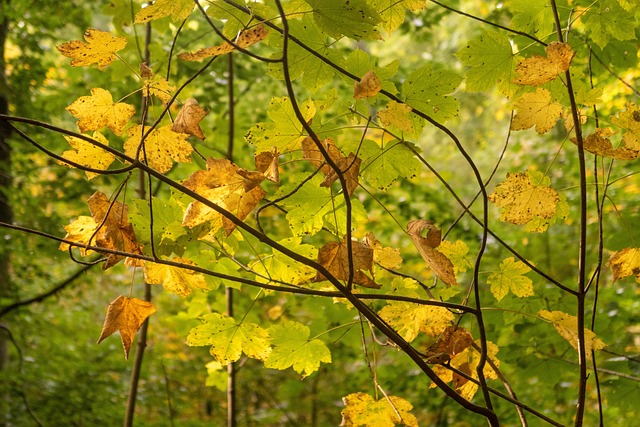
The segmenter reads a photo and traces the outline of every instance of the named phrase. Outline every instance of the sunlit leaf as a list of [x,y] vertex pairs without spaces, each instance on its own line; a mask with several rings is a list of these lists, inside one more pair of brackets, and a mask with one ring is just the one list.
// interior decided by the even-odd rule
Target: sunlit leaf
[[153,4],[149,4],[138,12],[135,17],[134,23],[139,24],[171,16],[173,21],[180,21],[185,19],[190,15],[194,8],[194,4],[192,0],[155,0]]
[[233,52],[236,48],[234,44],[242,48],[248,47],[262,40],[267,36],[268,32],[267,28],[261,24],[258,25],[241,33],[234,41],[233,39],[234,45],[225,41],[221,45],[200,49],[194,52],[182,53],[178,55],[179,58],[186,61],[197,61],[214,56],[218,56]]
[[76,67],[81,66],[85,66],[97,63],[100,68],[104,68],[116,59],[116,52],[122,50],[126,46],[127,42],[126,37],[117,37],[108,32],[92,29],[88,29],[84,35],[85,42],[76,40],[57,46],[57,50],[62,54],[72,59],[70,65]]
[[[355,240],[351,241],[351,255],[349,252],[345,234],[344,238],[340,243],[336,242],[330,242],[323,246],[318,252],[318,257],[317,261],[327,269],[329,273],[339,280],[347,281],[349,277],[349,259],[351,258],[353,266],[353,283],[364,287],[373,288],[381,287],[364,272],[367,271],[372,275],[373,262],[373,249],[366,245]],[[326,280],[326,277],[319,271],[313,281],[316,282]]]
[[271,326],[268,330],[271,341],[271,351],[265,361],[265,367],[282,370],[292,367],[294,371],[306,377],[319,369],[320,363],[331,363],[331,354],[324,342],[318,339],[309,339],[310,331],[308,327],[300,323],[286,320],[282,324]]
[[418,427],[418,421],[416,417],[409,412],[414,408],[408,401],[396,396],[383,396],[378,401],[368,394],[360,392],[347,395],[342,399],[346,407],[342,411],[342,421],[341,426],[350,427],[366,426],[367,427],[392,427],[396,425],[411,427]]
[[423,112],[437,120],[445,120],[457,116],[459,105],[457,99],[450,94],[458,87],[462,80],[459,75],[451,71],[445,70],[433,70],[431,65],[425,65],[412,72],[402,84],[402,90],[405,103]]
[[79,119],[77,124],[81,132],[92,130],[97,130],[103,127],[107,127],[112,130],[115,134],[120,135],[132,116],[136,113],[133,106],[128,104],[118,102],[114,103],[110,92],[100,88],[91,88],[91,96],[84,96],[79,98],[66,108],[73,116]]
[[[579,336],[578,335],[578,322],[577,317],[560,311],[555,311],[551,312],[546,310],[541,310],[537,313],[543,318],[550,321],[561,336],[568,341],[571,346],[578,351]],[[603,341],[598,338],[594,332],[585,328],[584,333],[586,354],[588,359],[591,360],[591,355],[592,351],[603,349],[606,345]]]
[[[612,129],[606,128],[596,128],[594,133],[583,139],[583,148],[587,151],[600,156],[612,158],[618,160],[634,160],[640,157],[640,151],[635,149],[624,147],[613,148],[613,144],[608,137],[615,133]],[[578,144],[576,138],[571,138],[571,140],[574,144]],[[638,145],[638,149],[640,149],[640,145]]]
[[613,275],[613,280],[616,281],[625,277],[632,276],[636,276],[636,281],[640,283],[640,248],[626,248],[613,253],[610,257],[607,265],[611,268]]
[[205,136],[200,126],[200,121],[209,113],[203,109],[194,98],[190,98],[185,101],[174,122],[171,129],[175,132],[180,133],[184,133],[195,136],[204,141]]
[[153,77],[146,80],[145,78],[142,89],[143,95],[146,97],[154,96],[166,103],[170,101],[172,97],[172,93],[176,88],[165,79],[161,77]]
[[499,301],[510,291],[515,295],[519,297],[526,297],[534,295],[532,280],[524,275],[532,270],[527,265],[520,261],[516,261],[512,256],[502,261],[498,270],[491,273],[487,279],[487,284],[490,284],[490,289],[495,298]]
[[387,105],[386,109],[380,111],[376,114],[384,126],[392,126],[402,131],[411,132],[414,130],[413,123],[410,116],[412,109],[409,105],[397,103],[396,101],[390,101]]
[[572,59],[575,53],[568,44],[556,42],[552,42],[546,48],[547,57],[536,55],[525,59],[516,66],[516,73],[519,75],[512,81],[516,84],[538,86],[553,80],[562,73],[568,70]]
[[454,320],[453,314],[445,308],[406,302],[396,301],[392,301],[381,309],[378,314],[408,342],[413,341],[418,335],[420,331],[434,337],[442,333]]
[[321,30],[330,36],[336,39],[345,36],[357,40],[363,39],[368,40],[375,40],[380,38],[380,34],[375,27],[381,20],[377,12],[363,0],[351,0],[347,1],[335,0],[305,0],[313,9],[313,16],[316,23]]
[[174,162],[191,162],[191,155],[193,148],[187,141],[188,135],[183,133],[177,133],[172,130],[170,125],[163,126],[152,130],[144,141],[144,147],[140,147],[141,143],[141,139],[143,127],[140,124],[128,129],[127,134],[130,137],[124,142],[125,155],[135,158],[146,163],[151,167],[162,173],[169,171],[172,167]]
[[[184,297],[190,295],[193,289],[207,289],[208,287],[203,274],[191,270],[169,265],[146,261],[144,265],[144,276],[147,283],[161,285],[168,291]],[[189,265],[195,265],[192,261],[182,258],[172,258],[171,261]]]
[[562,106],[557,102],[551,100],[551,93],[547,90],[542,88],[538,88],[535,93],[526,93],[513,103],[517,112],[513,119],[511,126],[511,130],[523,130],[528,129],[534,126],[537,133],[542,134],[547,132],[553,128],[558,120],[562,115]]
[[372,70],[369,70],[361,79],[360,81],[354,81],[354,99],[358,100],[367,98],[372,97],[379,93],[382,88],[380,80]]
[[[62,157],[78,164],[95,169],[104,170],[108,169],[111,164],[115,159],[115,155],[87,141],[76,137],[64,136],[67,141],[73,149],[62,152]],[[109,141],[100,133],[96,131],[91,137],[105,146],[109,146]],[[100,174],[85,170],[87,178],[92,179]],[[70,167],[73,166],[61,161],[60,164]]]
[[617,116],[611,118],[611,122],[623,130],[623,142],[626,148],[634,150],[640,151],[640,107],[634,103],[631,102],[626,105],[626,110],[622,112]]

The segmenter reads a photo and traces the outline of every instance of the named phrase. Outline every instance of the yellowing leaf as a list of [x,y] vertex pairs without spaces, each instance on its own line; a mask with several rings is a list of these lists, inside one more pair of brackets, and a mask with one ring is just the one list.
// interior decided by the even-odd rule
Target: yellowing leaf
[[[441,244],[441,232],[431,221],[423,220],[411,220],[407,226],[407,230],[415,246],[424,260],[438,278],[449,286],[458,284],[454,272],[454,266],[450,259],[436,249]],[[428,229],[426,237],[421,237],[424,229]]]
[[272,152],[267,152],[267,151],[256,154],[254,159],[256,167],[256,169],[263,173],[264,177],[272,182],[279,183],[280,180],[279,175],[279,154],[277,148],[274,148]]
[[162,126],[151,131],[144,142],[144,149],[140,148],[142,127],[140,124],[128,129],[127,134],[130,137],[124,142],[125,155],[144,161],[151,167],[162,173],[169,171],[173,165],[173,161],[180,162],[191,162],[191,155],[193,148],[187,141],[188,135],[172,131],[170,125]]
[[549,187],[550,181],[548,177],[544,177],[541,173],[532,171],[525,173],[508,173],[506,181],[496,186],[493,193],[489,196],[489,200],[501,209],[500,220],[519,225],[526,224],[535,219],[549,219],[556,215],[556,205],[561,198],[554,189]]
[[568,70],[572,59],[575,53],[568,44],[556,42],[552,42],[546,47],[547,57],[535,55],[529,58],[525,59],[516,66],[516,71],[518,75],[513,81],[515,83],[525,85],[539,86],[554,79],[560,74]]
[[370,70],[362,77],[360,81],[354,81],[354,99],[358,100],[367,98],[372,97],[379,93],[382,88],[381,82],[380,81],[374,72],[375,71]]
[[473,267],[467,255],[469,251],[468,247],[462,240],[457,240],[456,242],[442,241],[438,247],[438,251],[448,258],[452,263],[454,268],[454,272],[456,275],[460,272],[464,272]]
[[138,12],[135,17],[134,23],[139,24],[171,16],[173,21],[178,21],[186,19],[190,15],[194,8],[194,4],[192,0],[155,0],[153,4],[149,4]]
[[490,285],[490,289],[495,298],[499,301],[511,290],[513,294],[519,297],[526,297],[534,295],[532,280],[523,275],[532,270],[527,265],[520,261],[516,261],[513,257],[509,257],[500,264],[499,270],[491,273],[488,278],[486,283]]
[[547,90],[542,88],[538,88],[535,93],[526,93],[520,98],[514,102],[514,108],[518,111],[513,119],[511,126],[511,130],[521,130],[528,129],[534,126],[537,133],[542,134],[547,132],[553,128],[557,121],[562,115],[562,107],[559,103],[551,101],[551,93]]
[[[325,158],[313,139],[310,137],[306,137],[301,142],[303,158],[310,161],[316,168],[320,168],[320,170],[325,176],[331,173],[332,169],[326,162]],[[330,158],[336,163],[340,158],[344,157],[340,151],[336,146],[332,138],[328,138],[320,142]]]
[[266,359],[264,363],[265,367],[282,370],[292,367],[294,371],[306,377],[319,369],[320,363],[331,363],[331,354],[325,343],[318,339],[309,340],[310,330],[306,325],[296,322],[286,320],[280,325],[271,326],[268,330],[269,335],[271,339],[271,351]]
[[[179,54],[178,57],[183,60],[190,61],[198,61],[208,57],[224,55],[233,51],[236,49],[234,45],[227,42],[224,42],[217,46],[200,49],[194,52],[188,52]],[[241,48],[245,48],[258,42],[264,39],[268,33],[267,27],[259,23],[258,25],[248,30],[244,31],[234,40],[234,44]]]
[[[68,232],[64,239],[83,245],[92,245],[92,239],[95,243],[94,236],[99,224],[97,224],[93,218],[88,216],[79,216],[78,218],[68,225],[64,226],[64,229]],[[64,242],[59,245],[59,250],[66,251],[69,249],[70,245]],[[84,256],[89,252],[85,249],[80,247],[80,253]]]
[[[327,269],[336,279],[346,281],[349,277],[349,256],[346,235],[341,242],[330,242],[323,246],[318,252],[318,257],[317,261]],[[378,288],[381,287],[363,272],[367,270],[372,274],[373,260],[373,249],[362,243],[354,240],[351,242],[352,248],[352,256],[354,273],[353,276],[353,283],[370,288]],[[312,282],[319,282],[327,279],[322,273],[318,272]]]
[[412,107],[408,105],[399,103],[392,101],[387,104],[387,109],[378,112],[377,115],[381,123],[385,126],[392,126],[402,131],[413,132],[414,128],[411,116]]
[[[362,160],[353,153],[350,153],[348,157],[341,156],[336,160],[336,164],[346,181],[346,192],[350,197],[359,185],[358,177],[361,161]],[[320,187],[330,187],[334,182],[338,180],[338,174],[332,167],[329,172],[321,183]]]
[[[558,332],[574,349],[578,350],[578,322],[576,317],[560,311],[555,311],[551,312],[546,310],[541,310],[537,313],[543,318],[550,321]],[[601,350],[607,345],[598,338],[594,332],[585,328],[584,332],[585,340],[585,346],[587,358],[591,361],[591,352],[595,350]]]
[[147,318],[157,310],[151,302],[142,300],[135,298],[129,298],[120,296],[109,304],[105,320],[98,343],[102,342],[103,340],[117,331],[120,332],[122,342],[127,360],[133,340],[135,334]]
[[[431,357],[439,357],[438,363],[443,363],[451,359],[471,346],[474,342],[470,333],[464,328],[450,325],[441,334],[436,342],[427,349],[427,354],[431,354]],[[437,363],[434,361],[429,359],[428,363]]]
[[454,318],[453,314],[445,308],[406,302],[392,301],[381,309],[378,314],[408,342],[412,341],[422,332],[435,337],[439,335],[453,322]]
[[[261,258],[250,265],[251,269],[257,274],[256,280],[262,282],[268,282],[267,277],[271,280],[283,282],[296,285],[311,280],[316,274],[315,269],[297,262],[277,250],[273,249],[272,254]],[[298,254],[313,259],[317,257],[317,250],[314,246],[307,244],[302,244],[300,237],[292,237],[278,241],[278,243],[294,251]]]
[[623,142],[626,148],[633,150],[640,151],[640,107],[634,103],[627,103],[625,111],[621,113],[616,117],[611,117],[611,122],[615,125],[623,129]]
[[[62,157],[78,164],[95,169],[106,170],[115,159],[115,155],[89,142],[82,139],[65,135],[64,137],[73,149],[62,152]],[[100,133],[95,131],[92,138],[106,146],[110,145],[108,140]],[[88,179],[92,179],[100,174],[85,170]],[[69,167],[73,166],[61,161],[59,163]]]
[[185,102],[178,114],[172,126],[174,132],[190,134],[204,141],[205,136],[200,127],[199,123],[208,113],[202,108],[194,98],[188,98]]
[[373,427],[391,427],[398,425],[413,427],[418,427],[418,421],[416,417],[409,412],[414,408],[407,400],[394,396],[383,397],[376,401],[373,397],[365,393],[359,392],[347,395],[342,399],[346,407],[341,411],[342,419],[341,426],[348,427],[356,427],[360,426]]
[[70,66],[85,66],[97,63],[100,68],[104,68],[116,59],[116,52],[123,49],[127,45],[126,37],[117,37],[108,32],[93,29],[89,29],[84,33],[84,38],[87,43],[76,40],[68,42],[56,47],[59,52],[63,55],[72,58]]
[[607,265],[611,268],[613,275],[613,280],[616,281],[622,278],[634,275],[636,277],[636,281],[640,283],[640,248],[626,248],[612,254]]
[[364,244],[373,249],[373,259],[375,263],[387,269],[397,269],[402,263],[402,259],[399,249],[387,247],[383,247],[380,243],[370,231],[365,237],[363,241]]
[[145,79],[143,85],[142,89],[144,97],[149,97],[152,95],[156,97],[166,103],[170,101],[172,97],[171,93],[175,90],[175,87],[169,83],[166,79],[159,77],[153,77],[155,78]]
[[97,130],[103,127],[107,127],[119,136],[130,119],[135,114],[135,110],[133,106],[125,103],[114,103],[110,92],[100,88],[91,88],[91,96],[84,96],[79,98],[66,108],[73,116],[79,119],[77,124],[81,132],[92,130]]
[[[613,145],[608,137],[615,133],[613,130],[605,128],[596,128],[594,133],[590,135],[583,140],[584,149],[594,154],[619,160],[633,160],[640,157],[640,151],[624,147],[613,148]],[[571,140],[574,144],[578,144],[576,138],[571,138]],[[640,144],[637,148],[640,149]]]
[[[168,265],[155,263],[146,261],[144,264],[144,273],[145,281],[150,284],[154,284],[163,285],[164,289],[184,297],[190,295],[193,288],[202,289],[208,289],[204,275],[195,271]],[[189,265],[195,265],[192,261],[182,258],[173,258],[171,261]]]
[[212,313],[202,317],[203,324],[191,329],[187,338],[187,344],[191,346],[200,346],[211,345],[210,352],[221,364],[227,364],[238,360],[244,352],[248,357],[260,360],[265,360],[270,351],[269,345],[270,341],[267,331],[256,324],[248,322],[239,323],[231,317],[216,313]]

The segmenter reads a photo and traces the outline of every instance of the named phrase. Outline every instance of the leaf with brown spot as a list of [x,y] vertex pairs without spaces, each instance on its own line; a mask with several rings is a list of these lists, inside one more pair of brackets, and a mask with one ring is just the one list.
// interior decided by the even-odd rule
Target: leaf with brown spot
[[115,52],[124,49],[127,43],[126,37],[117,37],[108,32],[92,29],[88,29],[84,35],[85,42],[75,40],[68,42],[56,47],[61,54],[72,59],[70,65],[75,67],[82,66],[86,66],[95,63],[102,69],[114,61],[117,57]]
[[[327,164],[325,158],[312,138],[308,136],[301,142],[302,148],[303,158],[310,161],[316,168],[320,168],[320,170],[326,177],[333,169]],[[340,158],[344,157],[331,138],[328,138],[320,143],[333,161],[337,162]]]
[[626,106],[626,110],[622,112],[617,116],[611,118],[611,123],[620,127],[623,131],[623,137],[622,135],[623,142],[626,148],[640,151],[640,107],[634,103],[628,103]]
[[[346,237],[340,242],[330,242],[323,246],[318,252],[318,262],[327,269],[329,273],[339,280],[347,281],[349,277],[349,253]],[[381,287],[363,272],[368,271],[373,277],[373,249],[366,245],[358,241],[352,240],[351,244],[354,275],[353,273],[353,283],[368,288],[379,288]],[[316,283],[327,279],[322,273],[318,272],[312,281]]]
[[361,392],[349,394],[342,399],[346,407],[341,411],[342,419],[340,426],[347,427],[357,427],[361,426],[374,427],[392,427],[396,425],[411,427],[418,427],[419,423],[416,417],[409,412],[414,408],[407,400],[396,396],[383,396],[378,400],[368,394]]
[[193,98],[189,98],[185,102],[178,114],[171,128],[174,132],[190,134],[204,141],[205,136],[199,124],[202,119],[209,113],[199,106],[198,101]]
[[194,148],[187,142],[188,134],[174,132],[169,125],[164,126],[152,130],[146,138],[144,150],[139,149],[141,142],[142,125],[137,125],[126,130],[129,137],[124,144],[125,154],[130,157],[137,158],[142,161],[146,160],[148,165],[159,172],[164,173],[171,169],[174,161],[184,163],[191,162],[191,154]]
[[[455,276],[453,263],[443,254],[436,249],[441,244],[441,232],[431,221],[419,219],[410,221],[407,226],[408,232],[414,244],[422,257],[437,277],[449,286],[458,284]],[[421,235],[426,228],[427,232],[426,238]]]
[[540,134],[546,133],[553,128],[562,115],[562,106],[557,102],[551,100],[551,93],[547,90],[542,88],[538,88],[535,93],[526,93],[520,98],[514,102],[514,107],[517,112],[512,121],[511,126],[511,130],[524,130],[535,126],[536,132]]
[[152,95],[156,97],[166,103],[170,101],[172,97],[172,93],[176,88],[165,79],[161,77],[153,77],[144,80],[142,89],[143,95],[148,98]]
[[465,328],[449,325],[442,333],[436,342],[428,348],[428,353],[441,354],[443,353],[448,355],[450,360],[473,344],[473,339],[470,333]]
[[66,108],[73,116],[79,119],[77,125],[81,132],[85,132],[89,130],[96,130],[106,127],[112,130],[115,134],[120,135],[132,116],[136,113],[133,106],[125,103],[118,102],[114,103],[110,92],[100,88],[91,88],[91,96],[83,96],[79,98]]
[[[62,157],[68,160],[93,169],[106,170],[115,159],[115,155],[94,144],[79,138],[65,135],[64,137],[74,150],[68,150],[63,152]],[[108,147],[109,142],[100,132],[96,131],[93,135],[93,139]],[[86,176],[90,180],[99,175],[97,172],[85,171]],[[60,164],[70,167],[74,166],[59,160]]]
[[[341,156],[335,163],[337,165],[344,177],[346,182],[346,190],[348,195],[351,196],[355,190],[359,185],[358,177],[361,161],[362,160],[353,153],[350,153],[348,157]],[[320,185],[322,187],[330,187],[339,177],[338,173],[332,168]]]
[[[210,57],[223,55],[233,51],[237,48],[228,42],[224,42],[220,44],[221,45],[200,49],[194,52],[186,52],[178,55],[179,58],[186,61],[198,61]],[[241,48],[245,48],[259,42],[265,38],[268,33],[267,27],[259,23],[258,25],[241,33],[233,43]]]
[[635,276],[637,282],[640,283],[640,248],[626,248],[616,252],[611,255],[607,264],[611,268],[613,275],[613,280],[616,281],[625,277],[631,276]]
[[512,81],[516,84],[538,86],[553,80],[560,74],[568,70],[572,59],[575,53],[568,44],[557,42],[552,42],[546,48],[547,57],[536,55],[525,59],[516,66],[516,73],[519,75]]
[[380,81],[374,72],[375,71],[370,70],[362,77],[360,81],[354,81],[354,99],[358,100],[367,98],[372,97],[378,94],[382,88],[381,82]]
[[[624,147],[613,148],[612,143],[608,137],[616,133],[614,130],[606,128],[596,128],[594,133],[590,135],[583,140],[584,149],[594,154],[619,160],[634,160],[640,157],[640,151]],[[572,142],[577,145],[577,138],[571,138]]]
[[135,334],[147,318],[157,310],[151,302],[142,300],[135,298],[128,298],[121,295],[109,304],[104,324],[100,336],[98,340],[98,344],[118,330],[120,333],[125,354],[127,360],[129,353]]

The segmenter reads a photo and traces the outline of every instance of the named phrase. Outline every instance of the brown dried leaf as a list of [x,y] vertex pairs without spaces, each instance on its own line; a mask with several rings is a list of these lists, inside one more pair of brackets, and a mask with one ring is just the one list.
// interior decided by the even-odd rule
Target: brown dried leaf
[[[224,42],[217,46],[200,49],[194,52],[187,52],[179,54],[178,57],[183,60],[190,61],[198,61],[208,57],[224,55],[235,50],[235,46],[227,42]],[[240,34],[234,42],[238,46],[241,48],[245,48],[258,42],[264,39],[268,33],[268,31],[261,23],[251,29],[245,31]]]
[[381,82],[372,70],[370,70],[362,77],[360,81],[354,81],[354,97],[356,100],[369,98],[374,96],[379,93],[382,88]]
[[188,98],[185,102],[178,114],[171,128],[174,132],[190,134],[204,141],[205,136],[199,124],[202,119],[209,113],[203,109],[194,98]]
[[279,183],[279,154],[277,148],[274,148],[273,151],[267,151],[259,153],[255,156],[255,164],[257,169],[264,174],[265,178],[275,183]]
[[640,283],[640,248],[626,248],[612,254],[607,264],[611,268],[613,275],[613,280],[616,281],[622,278],[635,275],[636,281]]
[[[440,245],[441,239],[441,232],[431,221],[419,219],[410,221],[407,226],[408,232],[414,244],[427,264],[433,271],[436,276],[449,286],[458,284],[455,276],[453,263],[443,254],[436,249]],[[428,230],[425,238],[421,235],[426,228]]]
[[[343,156],[337,159],[336,164],[343,174],[346,181],[346,190],[348,195],[351,196],[359,184],[358,178],[361,161],[362,160],[353,153],[350,153],[348,157]],[[338,178],[338,174],[335,170],[331,169],[319,186],[324,187],[330,187]]]
[[[314,141],[311,137],[307,136],[301,143],[302,146],[303,158],[310,161],[316,168],[320,168],[321,172],[326,176],[333,170],[326,162],[324,157]],[[335,162],[340,158],[344,157],[334,143],[332,138],[328,138],[322,142],[322,144],[331,159]]]
[[109,336],[119,330],[125,354],[127,360],[132,343],[134,335],[148,317],[156,311],[155,307],[151,302],[142,300],[135,298],[129,298],[120,296],[109,304],[104,324],[99,338],[97,342],[99,343]]
[[[619,160],[634,160],[640,157],[640,151],[635,150],[625,147],[614,148],[608,136],[615,134],[616,132],[611,129],[603,128],[596,128],[595,133],[590,135],[583,140],[584,149],[594,154]],[[575,144],[577,144],[577,138],[571,138],[571,141]]]
[[555,79],[558,75],[568,70],[572,59],[575,54],[567,43],[553,42],[546,46],[547,58],[537,55],[525,59],[516,66],[516,73],[519,75],[512,81],[516,84],[538,86]]
[[[340,242],[331,242],[323,246],[318,252],[318,257],[317,261],[322,265],[338,280],[348,280],[349,274],[349,255],[346,237]],[[352,240],[352,255],[354,272],[353,283],[369,288],[379,288],[381,287],[362,271],[367,269],[373,277],[373,249],[362,243]],[[318,272],[312,281],[316,283],[327,279],[324,275]]]
[[453,326],[448,326],[435,343],[428,348],[428,353],[442,354],[442,353],[446,354],[451,358],[460,353],[473,344],[473,339],[470,333],[465,328]]

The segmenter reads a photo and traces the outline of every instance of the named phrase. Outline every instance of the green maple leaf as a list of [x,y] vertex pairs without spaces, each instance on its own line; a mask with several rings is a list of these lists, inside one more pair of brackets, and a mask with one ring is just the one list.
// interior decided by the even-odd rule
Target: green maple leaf
[[[274,96],[271,101],[267,113],[272,122],[262,122],[251,128],[245,137],[248,142],[256,145],[256,152],[272,151],[273,146],[277,148],[279,153],[286,153],[300,148],[300,143],[304,139],[306,134],[302,125],[296,116],[292,105],[288,97],[279,98]],[[299,105],[305,120],[309,121],[314,117],[316,110],[313,101],[307,100]]]
[[534,34],[540,33],[544,35],[553,31],[554,19],[553,10],[547,0],[508,0],[506,4],[507,8],[513,12],[513,16],[511,24],[511,28]]
[[514,74],[516,55],[513,54],[511,45],[507,36],[503,33],[492,31],[484,31],[481,35],[470,41],[466,46],[457,52],[457,57],[470,68],[466,73],[466,88],[470,91],[485,91],[491,89],[496,83],[503,93],[509,93]]
[[442,121],[454,117],[458,114],[458,103],[457,99],[449,95],[458,87],[462,80],[459,75],[451,71],[443,70],[433,70],[431,65],[425,65],[412,72],[403,83],[402,88],[405,103],[423,112],[437,120]]
[[490,285],[490,289],[495,298],[499,301],[511,291],[515,295],[519,297],[526,297],[534,295],[532,280],[523,275],[532,270],[527,265],[520,261],[516,261],[513,257],[509,257],[500,264],[499,270],[491,273],[486,281]]
[[[153,199],[154,231],[154,244],[157,254],[170,256],[171,252],[181,255],[185,248],[183,238],[190,234],[186,228],[182,226],[182,219],[184,215],[184,210],[174,199],[164,200],[154,197]],[[149,233],[150,229],[149,210],[149,205],[147,201],[141,199],[132,201],[129,214],[129,219],[133,226],[139,241],[143,245],[148,246],[151,242]]]
[[587,18],[585,22],[585,26],[591,38],[600,48],[604,48],[612,38],[619,40],[630,40],[635,38],[635,21],[633,16],[619,5],[618,1],[610,0],[600,0],[597,6],[590,8],[587,12]]
[[212,313],[202,317],[204,323],[192,329],[187,338],[187,344],[191,346],[200,346],[211,345],[210,352],[221,364],[227,364],[238,360],[243,353],[252,358],[264,361],[269,353],[269,333],[255,323],[243,322],[239,323],[231,317],[216,313]]
[[415,12],[416,11],[424,9],[427,3],[423,0],[373,0],[369,2],[373,8],[378,11],[381,21],[381,25],[387,33],[391,33],[397,29],[405,20],[405,8]]
[[361,173],[364,180],[379,189],[383,190],[387,188],[399,178],[412,178],[418,174],[422,166],[421,162],[405,144],[399,141],[392,141],[387,143],[382,147],[371,141],[365,140],[361,150],[363,161],[361,168]]
[[313,8],[313,16],[316,23],[322,31],[332,37],[337,39],[343,36],[357,40],[363,39],[368,40],[375,40],[380,39],[380,35],[378,31],[375,27],[382,20],[373,7],[367,4],[365,0],[306,0],[309,5]]
[[[323,217],[333,209],[332,198],[329,188],[319,187],[324,178],[319,174],[317,174],[290,197],[284,200],[282,204],[288,211],[286,218],[293,234],[297,236],[308,234],[312,235],[318,232],[322,227],[324,222]],[[280,194],[288,194],[295,185],[282,187]]]
[[283,370],[293,366],[294,371],[301,374],[305,377],[318,370],[321,363],[331,363],[331,354],[325,343],[318,339],[309,339],[310,331],[308,327],[300,323],[286,320],[280,325],[271,326],[268,330],[271,340],[272,349],[269,355],[265,361],[265,367]]
[[[292,284],[299,284],[311,280],[317,272],[312,268],[294,261],[289,257],[274,249],[271,255],[263,257],[259,260],[254,262],[250,267],[257,273],[266,276],[273,280],[281,281]],[[311,259],[317,259],[317,248],[311,245],[301,243],[301,238],[297,237],[291,237],[277,242],[301,255]],[[263,277],[257,276],[256,281],[266,281]]]

